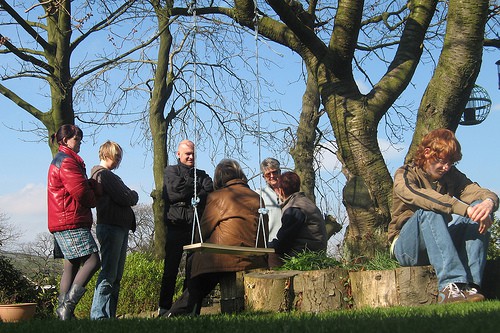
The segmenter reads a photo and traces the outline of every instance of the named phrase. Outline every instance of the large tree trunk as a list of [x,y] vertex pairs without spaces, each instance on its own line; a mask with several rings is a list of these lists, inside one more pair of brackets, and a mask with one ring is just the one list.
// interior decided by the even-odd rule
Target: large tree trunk
[[306,92],[305,90],[302,100],[302,110],[297,131],[297,138],[294,146],[290,149],[290,153],[294,161],[295,166],[295,170],[301,179],[301,189],[314,203],[315,199],[315,176],[314,161],[316,138],[316,128],[318,124],[320,116],[319,108],[320,104],[320,98],[316,79],[308,69],[307,76]]
[[[43,26],[47,33],[47,40],[36,33],[32,26],[32,22],[24,21],[18,13],[5,1],[1,0],[0,5],[19,25],[23,29],[34,39],[34,43],[41,47],[42,51],[21,48],[22,45],[11,44],[7,35],[4,43],[9,51],[19,57],[20,61],[30,64],[35,68],[30,75],[43,78],[49,83],[50,88],[51,108],[46,112],[41,111],[4,86],[0,84],[0,93],[42,122],[48,131],[48,139],[64,124],[74,124],[73,93],[74,81],[71,75],[70,60],[72,52],[71,45],[72,28],[71,23],[71,0],[60,1],[54,8],[52,3],[44,3],[43,7],[46,11],[46,24]],[[58,152],[58,146],[47,140],[53,156]],[[43,55],[43,59],[32,55]]]
[[347,180],[343,193],[343,202],[349,215],[349,225],[346,237],[346,255],[353,257],[363,256],[369,257],[386,245],[385,230],[390,218],[392,178],[387,169],[378,144],[377,130],[380,119],[409,83],[421,56],[423,40],[437,3],[433,0],[412,1],[411,11],[395,56],[387,72],[367,96],[360,94],[352,76],[351,63],[359,27],[360,4],[355,1],[345,1],[338,9],[336,23],[345,28],[334,31],[332,37],[330,58],[325,57],[318,73],[318,80],[324,106],[329,116],[339,149],[338,157],[342,164]]
[[165,106],[172,92],[173,78],[169,64],[169,59],[172,42],[172,37],[168,27],[169,21],[166,11],[162,9],[160,5],[156,3],[155,10],[157,15],[159,28],[162,32],[159,38],[158,61],[155,76],[155,80],[150,102],[150,116],[149,120],[151,133],[153,144],[153,172],[155,187],[151,194],[153,201],[153,207],[155,230],[154,248],[155,256],[159,259],[164,258],[165,252],[166,229],[164,222],[165,199],[163,186],[164,182],[163,177],[165,168],[167,164],[167,153],[166,148],[167,134],[169,125],[175,116],[175,112],[172,111],[164,118]]
[[[51,97],[51,108],[49,117],[45,116],[41,120],[48,130],[49,137],[58,130],[61,125],[66,124],[74,124],[73,93],[74,82],[73,82],[70,71],[70,64],[71,52],[70,47],[72,30],[71,23],[71,1],[65,1],[60,4],[59,10],[55,13],[47,17],[48,42],[51,47],[45,49],[45,56],[49,64],[53,69],[52,73],[48,77],[48,81],[50,85]],[[54,156],[58,152],[58,146],[49,140],[49,145]]]
[[[344,201],[349,217],[349,229],[346,236],[349,251],[358,253],[370,250],[365,256],[370,256],[377,248],[376,244],[385,245],[385,236],[383,232],[390,219],[390,204],[392,188],[392,178],[388,171],[379,148],[377,138],[377,127],[382,117],[409,84],[422,53],[422,46],[427,29],[436,7],[437,0],[411,0],[408,5],[410,12],[396,54],[386,73],[368,95],[361,95],[353,78],[352,64],[356,48],[363,14],[364,2],[357,0],[347,0],[339,1],[335,19],[335,26],[327,46],[315,33],[308,18],[314,17],[316,1],[309,3],[310,7],[304,10],[301,6],[292,6],[280,0],[267,0],[268,3],[278,15],[281,22],[276,21],[267,16],[259,20],[259,32],[269,38],[292,49],[300,55],[308,68],[313,68],[323,105],[328,115],[338,146],[338,156],[347,179],[347,183],[344,192]],[[253,3],[248,0],[236,0],[238,23],[249,26],[253,15]]]
[[458,125],[480,70],[482,56],[484,32],[488,13],[489,0],[451,0],[448,7],[447,26],[443,49],[441,53],[437,67],[423,97],[419,108],[416,127],[412,142],[406,157],[406,162],[411,161],[414,153],[423,136],[431,130],[438,128],[447,128],[455,131]]
[[[44,112],[6,87],[0,84],[0,93],[37,119],[44,125],[48,132],[47,141],[53,155],[58,152],[58,145],[51,142],[50,137],[64,124],[75,124],[75,112],[73,106],[73,95],[76,82],[83,77],[110,65],[112,61],[107,57],[104,61],[96,65],[94,61],[91,69],[75,66],[71,67],[71,61],[73,54],[79,45],[93,33],[112,23],[133,4],[127,2],[111,11],[106,11],[107,17],[86,30],[80,27],[78,37],[72,40],[72,30],[77,28],[72,24],[77,20],[72,13],[72,0],[42,1],[28,8],[26,2],[13,3],[16,8],[23,8],[32,17],[39,16],[39,20],[24,19],[6,0],[0,0],[0,7],[10,18],[6,20],[2,18],[2,26],[13,24],[19,29],[19,36],[6,36],[0,35],[2,47],[6,47],[8,51],[0,53],[15,55],[20,64],[19,68],[11,78],[36,78],[45,81],[49,84],[51,104],[50,109]],[[43,13],[37,12],[43,8]],[[82,27],[85,20],[81,20]],[[91,23],[86,22],[85,26]]]
[[347,180],[343,190],[343,203],[346,208],[349,218],[349,224],[345,239],[345,255],[350,258],[367,257],[372,257],[376,251],[385,246],[385,228],[390,218],[390,195],[392,188],[392,179],[387,169],[378,145],[377,134],[377,128],[378,122],[372,118],[373,112],[364,106],[364,103],[350,102],[354,99],[337,96],[325,96],[325,107],[328,112],[335,134],[338,147],[338,157],[344,166],[343,171]]

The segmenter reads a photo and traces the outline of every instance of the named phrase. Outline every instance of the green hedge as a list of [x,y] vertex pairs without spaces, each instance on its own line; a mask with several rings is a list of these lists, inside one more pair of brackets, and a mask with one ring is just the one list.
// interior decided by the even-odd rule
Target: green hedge
[[[158,302],[163,269],[163,260],[160,261],[153,259],[150,255],[142,253],[136,252],[128,255],[126,261],[123,277],[121,283],[117,312],[117,316],[125,314],[137,314],[148,311],[155,311],[158,307]],[[79,318],[89,318],[92,301],[97,279],[99,272],[97,272],[88,284],[86,293],[75,310],[75,315]],[[177,293],[179,295],[183,278],[179,276],[177,280]]]

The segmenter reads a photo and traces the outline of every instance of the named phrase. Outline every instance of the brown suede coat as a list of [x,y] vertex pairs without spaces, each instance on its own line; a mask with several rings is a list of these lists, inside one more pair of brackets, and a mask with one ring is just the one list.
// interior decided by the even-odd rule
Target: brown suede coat
[[[218,244],[238,246],[255,247],[259,217],[259,195],[248,187],[247,183],[242,180],[230,180],[226,186],[209,194],[204,212],[200,222],[204,242]],[[265,256],[256,256],[229,254],[208,253],[197,252],[193,254],[191,277],[206,273],[219,272],[230,272],[243,271],[258,268],[267,268],[267,261]],[[264,215],[265,238],[260,234],[258,247],[263,247],[268,235],[268,226],[267,215]]]

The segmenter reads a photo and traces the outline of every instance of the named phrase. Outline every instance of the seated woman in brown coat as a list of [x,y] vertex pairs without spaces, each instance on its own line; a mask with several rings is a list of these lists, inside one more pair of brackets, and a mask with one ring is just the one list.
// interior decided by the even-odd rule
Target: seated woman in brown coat
[[[230,159],[223,159],[217,166],[214,173],[214,192],[210,193],[207,198],[206,208],[200,221],[202,236],[205,242],[226,245],[249,247],[255,247],[259,220],[260,196],[248,186],[247,179],[238,162]],[[199,315],[203,298],[211,292],[225,274],[259,268],[267,268],[267,259],[263,256],[252,256],[246,255],[196,252],[191,257],[188,265],[191,265],[191,277],[187,284],[187,288],[179,300],[175,302],[165,316],[169,316],[192,314]],[[258,247],[263,247],[268,234],[268,226],[267,215],[264,215],[265,238],[260,237]]]

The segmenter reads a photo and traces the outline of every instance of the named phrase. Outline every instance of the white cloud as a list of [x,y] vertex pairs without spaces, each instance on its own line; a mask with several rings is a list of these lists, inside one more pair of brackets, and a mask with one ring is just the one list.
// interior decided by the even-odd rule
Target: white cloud
[[0,198],[0,210],[5,213],[14,227],[22,233],[21,239],[18,242],[24,242],[33,241],[39,233],[48,231],[47,226],[47,211],[46,188],[45,184],[28,184],[18,191],[1,195]]

